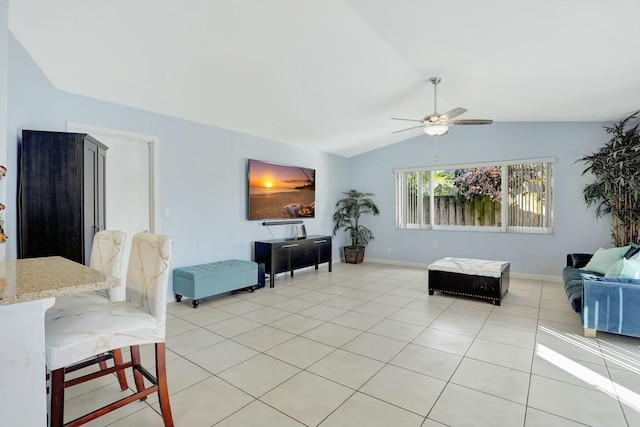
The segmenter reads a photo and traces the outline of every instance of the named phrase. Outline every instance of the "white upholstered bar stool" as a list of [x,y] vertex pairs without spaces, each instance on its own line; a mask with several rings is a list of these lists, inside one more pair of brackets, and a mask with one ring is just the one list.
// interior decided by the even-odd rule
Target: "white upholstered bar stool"
[[[122,266],[126,235],[123,231],[115,230],[102,230],[95,234],[93,240],[90,261],[90,267],[112,277],[121,278]],[[70,312],[85,309],[88,305],[112,302],[122,299],[118,287],[89,293],[84,293],[64,296],[56,298],[55,304],[45,313],[45,322],[47,323],[60,316],[62,312]],[[120,349],[116,349],[105,355],[113,359],[116,364],[122,363],[122,354]],[[121,389],[125,391],[128,387],[125,373],[120,370],[117,375]],[[107,368],[104,360],[100,365],[103,369]]]
[[[128,266],[126,289],[126,301],[112,302],[105,304],[90,304],[84,308],[64,311],[52,321],[46,324],[45,333],[47,366],[51,372],[51,400],[50,423],[51,427],[80,425],[137,400],[144,400],[149,394],[157,392],[165,427],[173,427],[166,377],[165,344],[167,288],[173,240],[166,236],[140,232],[133,238]],[[132,368],[136,389],[134,393],[68,423],[64,425],[64,392],[65,388],[128,368]],[[100,358],[95,356],[125,347],[130,347],[131,361],[109,368],[89,373],[81,377],[65,382],[65,372],[80,369],[99,362]],[[139,345],[155,344],[155,378],[141,365]],[[151,386],[145,388],[144,377],[150,382]]]

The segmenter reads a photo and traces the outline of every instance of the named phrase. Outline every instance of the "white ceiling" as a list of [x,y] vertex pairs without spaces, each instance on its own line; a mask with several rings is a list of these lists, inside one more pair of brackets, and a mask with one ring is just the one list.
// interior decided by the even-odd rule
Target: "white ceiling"
[[640,108],[640,0],[548,0],[526,1],[500,0],[458,0],[453,2],[417,0],[9,0],[9,23],[10,29],[58,89],[335,154],[351,156],[422,134],[420,129],[390,135],[392,131],[408,127],[406,122],[391,121],[391,117],[420,118],[433,112],[433,90],[428,77],[443,77],[438,89],[439,113],[459,106],[469,109],[460,119],[480,118],[498,121],[617,121]]

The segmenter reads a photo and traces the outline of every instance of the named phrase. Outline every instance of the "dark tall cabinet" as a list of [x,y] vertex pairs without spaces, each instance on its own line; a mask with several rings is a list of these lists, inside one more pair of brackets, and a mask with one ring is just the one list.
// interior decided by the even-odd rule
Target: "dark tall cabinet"
[[18,174],[18,258],[25,258],[59,255],[83,264],[89,264],[93,235],[105,227],[105,178],[106,146],[87,134],[23,130],[21,143],[19,147]]

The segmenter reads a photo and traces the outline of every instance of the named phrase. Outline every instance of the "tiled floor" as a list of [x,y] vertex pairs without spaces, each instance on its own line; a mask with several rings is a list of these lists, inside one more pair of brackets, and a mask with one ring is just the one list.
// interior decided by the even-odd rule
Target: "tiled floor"
[[[577,315],[570,311],[561,283],[511,278],[510,290],[499,307],[481,300],[426,293],[426,270],[369,263],[357,266],[339,263],[331,274],[324,268],[299,271],[293,279],[286,275],[277,278],[276,287],[206,299],[194,310],[189,301],[169,304],[167,328],[168,370],[173,416],[177,427],[280,426],[425,426],[640,426],[640,339],[600,333],[597,340],[583,338]],[[113,377],[68,389],[66,413],[69,419],[121,393]],[[156,396],[145,402],[138,402],[87,424],[91,426],[162,426]],[[153,354],[145,347],[143,359]]]

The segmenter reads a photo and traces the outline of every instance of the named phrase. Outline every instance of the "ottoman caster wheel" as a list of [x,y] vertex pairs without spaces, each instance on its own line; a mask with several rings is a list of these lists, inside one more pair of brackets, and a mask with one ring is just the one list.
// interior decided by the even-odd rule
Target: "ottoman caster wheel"
[[198,307],[199,303],[199,300],[193,300],[192,303],[194,309]]
[[182,299],[182,295],[180,295],[176,294],[175,297],[177,302],[180,303]]

